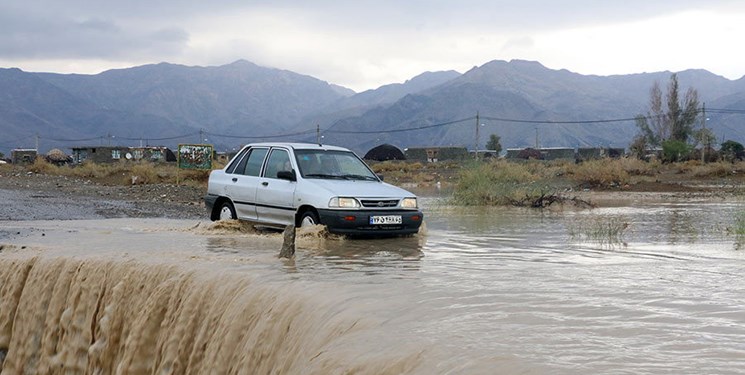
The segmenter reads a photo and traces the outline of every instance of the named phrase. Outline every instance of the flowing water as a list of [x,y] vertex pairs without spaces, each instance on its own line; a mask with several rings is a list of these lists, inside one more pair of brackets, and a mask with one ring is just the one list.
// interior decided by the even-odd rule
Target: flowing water
[[181,220],[143,219],[0,222],[0,358],[3,374],[91,373],[98,374],[242,373],[499,374],[740,374],[745,372],[745,250],[740,250],[744,202],[738,200],[675,198],[639,194],[592,209],[539,210],[510,208],[454,208],[441,205],[437,199],[425,199],[426,230],[415,238],[346,240],[311,232],[299,234],[295,260],[278,260],[282,234],[251,231],[232,222],[220,226]]

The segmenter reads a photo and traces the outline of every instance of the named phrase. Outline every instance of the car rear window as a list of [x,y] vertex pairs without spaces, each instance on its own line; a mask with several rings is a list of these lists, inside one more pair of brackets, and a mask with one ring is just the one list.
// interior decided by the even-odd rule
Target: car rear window
[[243,174],[250,176],[260,176],[261,168],[265,157],[269,149],[263,148],[250,149],[251,150],[247,158],[247,160]]

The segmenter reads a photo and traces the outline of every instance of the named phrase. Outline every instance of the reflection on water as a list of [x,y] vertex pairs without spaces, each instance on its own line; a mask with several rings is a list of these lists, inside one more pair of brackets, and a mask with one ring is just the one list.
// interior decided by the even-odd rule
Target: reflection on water
[[[318,333],[341,342],[323,345],[324,355],[352,368],[366,368],[372,363],[397,363],[395,370],[380,369],[379,373],[519,373],[738,374],[745,368],[745,283],[745,253],[737,249],[741,240],[735,229],[745,206],[741,201],[646,200],[621,202],[588,211],[569,207],[540,211],[520,208],[450,208],[424,198],[427,232],[411,238],[352,240],[321,235],[298,235],[296,258],[290,261],[276,259],[282,242],[280,233],[233,231],[212,232],[184,222],[115,222],[118,229],[106,228],[113,221],[74,223],[74,233],[57,222],[37,222],[33,231],[11,225],[1,231],[18,234],[9,242],[65,252],[74,247],[76,257],[105,248],[118,255],[125,248],[129,258],[205,267],[259,280],[285,301],[307,301],[292,310],[316,324],[302,336],[310,346]],[[354,330],[322,326],[327,316],[353,321]],[[269,321],[282,321],[283,307],[269,306]],[[3,251],[2,257],[17,255],[19,246]],[[303,330],[303,321],[291,326]],[[385,351],[384,359],[373,355]]]

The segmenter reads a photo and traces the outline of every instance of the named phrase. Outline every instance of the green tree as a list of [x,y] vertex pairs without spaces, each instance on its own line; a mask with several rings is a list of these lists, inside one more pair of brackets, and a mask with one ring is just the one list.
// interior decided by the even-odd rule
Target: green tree
[[646,115],[641,114],[636,117],[636,123],[640,131],[640,136],[644,137],[649,145],[656,146],[662,145],[664,141],[672,140],[687,143],[693,135],[693,130],[699,111],[698,91],[693,88],[689,88],[681,102],[679,85],[676,73],[672,74],[667,87],[667,92],[664,98],[659,83],[655,82],[650,90],[649,108]]
[[496,154],[500,153],[502,149],[501,142],[500,144],[501,137],[495,134],[491,134],[488,141],[486,145],[486,149],[489,150],[494,150]]
[[670,139],[662,142],[663,158],[663,162],[678,162],[682,161],[687,160],[692,150],[692,146],[685,142],[677,140]]
[[732,162],[743,157],[745,153],[745,148],[740,142],[729,140],[721,144],[720,152],[723,158],[728,161]]

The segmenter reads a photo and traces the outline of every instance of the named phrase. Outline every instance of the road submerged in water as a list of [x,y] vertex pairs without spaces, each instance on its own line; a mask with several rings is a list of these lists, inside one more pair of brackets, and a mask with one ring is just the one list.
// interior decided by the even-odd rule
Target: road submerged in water
[[256,231],[238,223],[213,224],[202,219],[132,218],[61,220],[0,221],[0,298],[0,351],[5,350],[3,373],[48,372],[62,368],[88,373],[192,372],[247,373],[457,373],[678,374],[738,374],[745,368],[745,293],[743,240],[734,233],[745,206],[741,199],[639,193],[622,195],[593,209],[451,208],[435,197],[422,199],[427,217],[425,232],[407,239],[347,240],[329,236],[321,230],[299,234],[295,259],[278,260],[281,233]]

